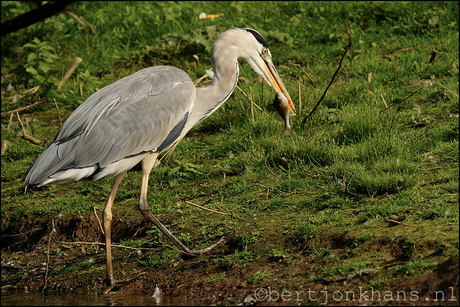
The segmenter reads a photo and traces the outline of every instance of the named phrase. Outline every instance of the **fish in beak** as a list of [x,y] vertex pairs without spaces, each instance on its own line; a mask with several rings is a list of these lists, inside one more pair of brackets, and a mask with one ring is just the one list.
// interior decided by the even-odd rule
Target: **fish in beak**
[[267,106],[268,110],[273,111],[278,111],[277,116],[279,115],[278,119],[282,119],[285,123],[285,127],[282,132],[280,136],[291,136],[295,135],[289,123],[289,117],[294,115],[296,114],[291,114],[291,111],[289,105],[289,101],[285,95],[285,94],[281,92],[277,92],[275,96],[275,99],[273,104]]
[[[281,100],[287,99],[286,106],[289,110],[292,115],[296,115],[296,111],[291,98],[282,81],[277,72],[275,67],[272,62],[270,57],[263,57],[266,65],[264,66],[263,73],[266,79],[277,94],[282,93],[284,97],[279,96]],[[276,98],[275,101],[276,103]]]

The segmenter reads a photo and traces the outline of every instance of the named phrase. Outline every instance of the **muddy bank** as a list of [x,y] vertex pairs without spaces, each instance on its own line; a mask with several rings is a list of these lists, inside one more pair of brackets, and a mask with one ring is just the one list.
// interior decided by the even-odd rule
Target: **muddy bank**
[[[387,251],[391,257],[385,262],[375,264],[375,269],[366,269],[345,274],[341,277],[317,278],[318,266],[305,251],[289,258],[257,253],[258,245],[251,246],[257,256],[251,261],[241,264],[228,264],[218,260],[237,251],[231,239],[207,254],[191,258],[176,252],[165,263],[148,267],[142,264],[159,251],[113,248],[115,277],[120,279],[134,276],[142,272],[147,272],[125,286],[115,289],[114,296],[137,295],[152,296],[158,286],[163,297],[187,304],[213,304],[232,305],[236,304],[281,305],[324,303],[334,305],[353,305],[357,304],[380,305],[458,305],[459,258],[455,257],[435,265],[433,270],[410,275],[397,275],[393,269],[400,262],[405,250],[404,242],[392,241],[374,242],[370,248],[381,251]],[[98,220],[93,213],[78,217],[63,217],[55,219],[55,232],[48,247],[48,237],[53,225],[49,217],[38,218],[2,219],[2,290],[14,289],[38,291],[43,290],[48,248],[50,257],[47,284],[47,293],[69,293],[82,290],[88,290],[101,293],[105,288],[105,255],[103,241]],[[137,240],[149,241],[151,234],[147,232],[153,226],[141,217],[123,220],[114,218],[112,236],[115,243]],[[328,244],[338,251],[353,246],[353,238],[343,234],[326,242],[312,241],[306,244],[313,246]],[[292,239],[287,236],[278,238],[280,245],[292,247]],[[436,294],[441,299],[441,291],[445,301],[436,301]],[[258,244],[264,245],[263,238]],[[75,243],[88,242],[93,244]],[[162,221],[168,224],[168,219]]]

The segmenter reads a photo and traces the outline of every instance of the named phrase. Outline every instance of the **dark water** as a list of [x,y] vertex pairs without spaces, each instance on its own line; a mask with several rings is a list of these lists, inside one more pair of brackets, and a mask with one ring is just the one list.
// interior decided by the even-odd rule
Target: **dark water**
[[[1,306],[121,306],[157,306],[180,305],[186,305],[193,304],[193,302],[188,302],[186,298],[182,299],[178,298],[170,299],[162,297],[162,295],[158,298],[150,296],[124,295],[116,293],[105,295],[87,292],[55,295],[44,295],[40,292],[30,291],[2,291],[1,298]],[[196,301],[195,305],[199,303]]]

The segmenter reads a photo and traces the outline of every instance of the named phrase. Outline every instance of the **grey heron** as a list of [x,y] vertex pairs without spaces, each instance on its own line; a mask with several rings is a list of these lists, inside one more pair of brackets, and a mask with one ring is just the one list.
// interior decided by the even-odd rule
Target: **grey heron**
[[138,207],[142,215],[156,225],[183,252],[192,255],[198,255],[207,251],[219,244],[222,240],[202,250],[191,250],[179,241],[150,211],[147,202],[148,178],[159,154],[172,150],[190,129],[216,111],[230,96],[237,85],[239,71],[238,58],[245,60],[277,92],[282,92],[288,100],[288,106],[294,115],[295,110],[292,100],[274,66],[268,44],[258,31],[248,28],[234,28],[221,33],[213,45],[211,53],[211,61],[214,73],[213,79],[209,86],[196,89],[187,73],[175,67],[161,66],[149,67],[116,81],[93,94],[70,115],[46,149],[33,163],[22,178],[28,188],[73,182],[83,179],[98,180],[114,175],[112,190],[103,213],[103,224],[106,248],[106,275],[108,287],[103,293],[109,293],[113,287],[124,284],[126,280],[119,281],[114,279],[111,252],[111,234],[112,208],[118,187],[125,173],[140,162],[142,167],[142,180]]

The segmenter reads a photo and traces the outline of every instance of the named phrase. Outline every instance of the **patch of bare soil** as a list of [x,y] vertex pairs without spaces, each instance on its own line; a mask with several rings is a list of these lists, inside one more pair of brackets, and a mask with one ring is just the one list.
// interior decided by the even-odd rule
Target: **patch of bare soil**
[[[132,277],[141,272],[147,272],[125,286],[115,289],[115,297],[132,294],[153,296],[156,287],[160,288],[163,297],[176,298],[185,304],[254,305],[308,305],[312,304],[335,305],[458,305],[459,269],[459,258],[455,257],[437,265],[431,272],[410,276],[394,276],[387,271],[398,260],[397,256],[403,252],[402,242],[381,242],[371,247],[386,252],[394,257],[387,267],[361,270],[342,277],[321,279],[314,277],[319,265],[312,263],[308,255],[302,254],[290,261],[274,259],[268,255],[263,255],[248,263],[225,266],[215,259],[234,252],[229,241],[206,254],[192,258],[178,254],[173,264],[147,268],[141,265],[140,260],[146,260],[154,251],[139,252],[133,249],[113,248],[115,278]],[[50,256],[47,284],[47,292],[52,293],[67,293],[84,289],[99,292],[105,290],[105,253],[103,244],[75,244],[71,242],[104,242],[98,221],[94,215],[89,214],[82,217],[55,218],[55,232],[48,248],[48,237],[53,225],[49,218],[23,218],[15,220],[2,219],[2,270],[1,274],[2,288],[25,289],[35,291],[43,289],[48,249]],[[125,220],[114,220],[112,230],[113,242],[137,239],[149,240],[150,233],[145,232],[153,227],[147,220],[140,218]],[[352,240],[345,235],[331,239],[331,246],[339,250],[351,245]],[[280,246],[291,243],[287,236],[279,241]],[[249,278],[260,272],[265,274],[262,279]],[[372,287],[379,279],[384,281],[380,287]]]

